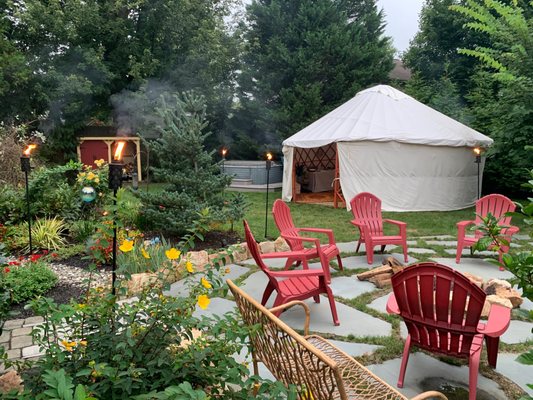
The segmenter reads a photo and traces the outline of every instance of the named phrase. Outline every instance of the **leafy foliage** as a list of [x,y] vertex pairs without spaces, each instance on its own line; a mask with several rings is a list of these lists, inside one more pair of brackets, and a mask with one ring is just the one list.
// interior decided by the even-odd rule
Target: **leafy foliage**
[[205,100],[192,93],[184,93],[181,97],[175,96],[171,105],[164,101],[160,113],[163,120],[161,127],[161,138],[150,143],[152,150],[158,157],[159,167],[153,169],[155,178],[169,184],[164,190],[156,193],[137,192],[144,206],[140,214],[141,227],[158,231],[164,234],[180,235],[186,232],[198,217],[198,213],[204,212],[204,219],[209,215],[202,210],[209,210],[209,214],[213,219],[220,215],[223,207],[223,191],[230,183],[231,177],[221,173],[219,166],[213,160],[212,154],[206,151],[204,143],[209,134],[204,132],[207,126]]
[[[63,220],[54,217],[52,218],[42,218],[32,222],[31,230],[32,234],[32,243],[35,248],[46,250],[56,250],[65,245],[65,240],[63,236],[66,230],[66,226]],[[28,224],[26,221],[17,228],[14,240],[17,244],[22,245],[25,252],[29,252]]]
[[29,261],[28,262],[10,265],[3,270],[4,274],[3,278],[5,287],[11,292],[12,301],[15,303],[22,303],[28,300],[35,299],[36,297],[44,294],[54,287],[57,281],[57,276],[43,261]]

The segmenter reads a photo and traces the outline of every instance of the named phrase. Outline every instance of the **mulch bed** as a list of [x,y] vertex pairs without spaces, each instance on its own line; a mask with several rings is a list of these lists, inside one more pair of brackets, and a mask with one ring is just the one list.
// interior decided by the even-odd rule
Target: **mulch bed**
[[[206,234],[203,241],[197,240],[193,251],[207,250],[211,249],[216,250],[228,247],[230,245],[242,242],[242,240],[236,232],[225,232],[213,231]],[[46,294],[44,296],[52,298],[58,304],[66,304],[72,299],[78,299],[84,294],[84,290],[77,285],[70,284],[67,282],[60,282]],[[86,255],[80,255],[54,262],[56,263],[66,265],[75,269],[88,270],[92,262],[83,258]],[[34,316],[33,310],[24,308],[26,304],[17,304],[12,307],[12,311],[17,313],[9,319],[20,319]],[[103,265],[100,269],[107,271],[111,271],[111,265]],[[180,239],[173,238],[169,238],[169,242],[176,243]],[[144,237],[150,237],[149,234]]]

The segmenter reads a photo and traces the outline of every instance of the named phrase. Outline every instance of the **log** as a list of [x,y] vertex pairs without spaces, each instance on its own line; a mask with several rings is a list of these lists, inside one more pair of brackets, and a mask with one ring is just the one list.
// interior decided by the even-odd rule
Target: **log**
[[383,265],[383,266],[375,268],[371,270],[363,272],[364,273],[357,274],[357,278],[362,281],[363,280],[369,280],[369,278],[374,277],[372,276],[379,275],[385,273],[392,273],[392,267],[388,265]]
[[388,273],[384,274],[376,275],[367,280],[372,283],[377,287],[379,288],[383,288],[391,285],[391,278],[393,274],[391,273]]

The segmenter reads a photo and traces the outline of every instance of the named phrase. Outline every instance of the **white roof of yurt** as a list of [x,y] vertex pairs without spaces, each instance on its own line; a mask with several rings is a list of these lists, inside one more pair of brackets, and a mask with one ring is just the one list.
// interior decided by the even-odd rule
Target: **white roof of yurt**
[[342,142],[365,141],[384,142],[393,141],[404,143],[438,146],[469,147],[487,147],[494,143],[492,139],[461,123],[425,105],[404,93],[392,87],[385,85],[379,85],[359,92],[353,98],[295,134],[284,141],[282,145],[305,148],[319,147],[335,142]]

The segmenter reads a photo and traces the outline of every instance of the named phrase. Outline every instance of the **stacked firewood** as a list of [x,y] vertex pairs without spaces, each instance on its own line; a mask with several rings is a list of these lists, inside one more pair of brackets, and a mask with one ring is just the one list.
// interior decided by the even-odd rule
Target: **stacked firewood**
[[374,284],[376,287],[381,288],[391,286],[391,278],[395,273],[399,272],[405,268],[403,264],[393,257],[389,257],[383,260],[383,265],[379,267],[366,271],[357,275],[357,278],[362,281],[368,281]]

